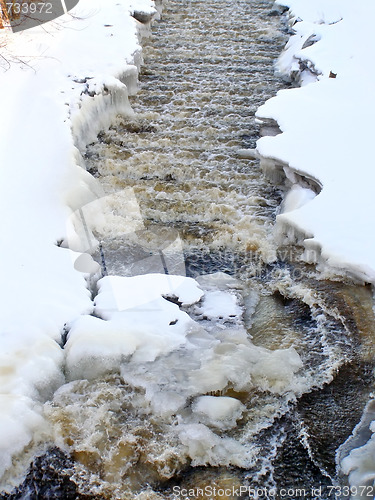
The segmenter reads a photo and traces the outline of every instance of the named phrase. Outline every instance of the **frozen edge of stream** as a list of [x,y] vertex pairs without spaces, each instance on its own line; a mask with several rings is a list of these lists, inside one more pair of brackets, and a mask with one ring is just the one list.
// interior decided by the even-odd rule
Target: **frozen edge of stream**
[[[341,279],[347,277],[358,283],[375,283],[374,239],[371,231],[373,224],[373,197],[366,185],[373,185],[374,176],[370,163],[372,156],[372,141],[365,127],[373,128],[372,124],[374,107],[370,89],[374,78],[373,68],[366,64],[366,54],[371,53],[374,43],[370,35],[374,11],[370,3],[363,0],[354,5],[349,1],[277,0],[276,4],[288,6],[290,24],[294,32],[275,66],[282,76],[296,83],[300,87],[280,92],[257,111],[257,116],[266,137],[259,139],[255,153],[260,157],[263,172],[275,183],[285,185],[287,193],[276,222],[276,234],[282,243],[294,243],[304,246],[303,260],[316,265],[324,277]],[[346,441],[336,451],[336,464],[339,481],[349,492],[351,498],[356,499],[373,493],[375,473],[374,449],[375,445],[374,395],[370,393],[370,399],[363,413],[362,418]]]
[[[367,13],[367,20],[362,17],[368,2],[362,0],[359,12],[354,12],[351,2],[332,2],[329,8],[319,0],[311,3],[279,0],[277,4],[289,6],[290,23],[294,32],[276,64],[276,69],[284,78],[297,83],[300,87],[281,91],[258,109],[257,116],[267,136],[258,141],[257,150],[264,172],[275,183],[284,183],[287,189],[288,207],[277,216],[276,234],[281,242],[303,245],[305,249],[301,259],[316,265],[325,278],[346,277],[358,282],[375,284],[375,260],[373,252],[374,239],[370,231],[373,199],[367,185],[372,184],[374,174],[366,161],[371,152],[371,139],[367,133],[364,110],[367,103],[366,115],[372,116],[372,102],[367,87],[372,80],[372,70],[363,65],[365,43],[372,47],[366,23],[372,14]],[[361,65],[364,69],[358,78],[357,69]]]
[[[48,24],[15,34],[1,29],[3,71],[0,76],[3,91],[0,102],[2,112],[0,153],[2,162],[1,210],[7,217],[2,221],[3,255],[0,325],[0,490],[9,492],[18,483],[35,451],[34,445],[48,439],[50,430],[43,417],[42,406],[59,386],[65,383],[63,352],[61,348],[64,325],[83,314],[90,314],[94,308],[86,276],[74,268],[73,263],[79,254],[64,247],[63,241],[75,234],[75,229],[69,218],[76,210],[101,195],[95,179],[85,170],[82,154],[87,144],[95,140],[98,132],[108,127],[118,114],[128,115],[132,113],[127,96],[137,90],[139,68],[142,60],[140,38],[148,33],[151,22],[161,8],[151,0],[124,0],[87,2],[82,0],[72,13]],[[76,248],[77,252],[88,250]]]

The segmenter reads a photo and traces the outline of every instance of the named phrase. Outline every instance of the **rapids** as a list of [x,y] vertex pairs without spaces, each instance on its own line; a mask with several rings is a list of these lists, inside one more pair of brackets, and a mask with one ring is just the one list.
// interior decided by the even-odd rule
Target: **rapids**
[[[143,38],[144,58],[138,94],[130,99],[134,115],[119,118],[86,149],[87,170],[100,182],[108,201],[109,223],[92,228],[101,248],[94,255],[107,274],[127,277],[154,272],[182,274],[195,278],[206,295],[205,302],[182,305],[175,297],[169,297],[195,324],[187,345],[175,350],[163,352],[151,361],[124,360],[107,373],[82,379],[73,369],[70,379],[44,408],[54,433],[49,452],[35,460],[25,482],[11,498],[38,498],[41,490],[56,498],[177,498],[179,490],[212,487],[223,488],[254,487],[282,498],[281,488],[296,492],[287,498],[310,497],[321,487],[321,498],[328,498],[329,485],[336,484],[335,452],[352,432],[374,387],[373,375],[375,347],[372,335],[374,326],[371,289],[348,283],[321,280],[313,267],[299,261],[300,248],[278,248],[273,236],[273,224],[282,199],[282,186],[272,186],[262,174],[257,160],[242,157],[240,149],[253,148],[260,133],[253,115],[258,107],[284,85],[274,74],[273,63],[286,41],[286,28],[268,0],[170,0],[164,7],[162,19],[154,23],[150,39]],[[210,498],[236,498],[232,495],[211,494]],[[219,299],[223,310],[214,309]]]

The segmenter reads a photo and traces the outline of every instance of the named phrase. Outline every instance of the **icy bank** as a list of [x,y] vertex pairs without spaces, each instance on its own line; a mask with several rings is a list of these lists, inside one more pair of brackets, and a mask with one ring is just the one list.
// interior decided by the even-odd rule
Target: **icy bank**
[[374,495],[375,471],[375,402],[372,398],[365,407],[361,420],[355,428],[351,436],[341,446],[337,451],[336,458],[338,469],[340,475],[350,487],[351,499],[355,500]]
[[[375,70],[368,57],[374,50],[373,24],[375,4],[368,0],[354,2],[347,0],[278,0],[279,4],[289,6],[292,28],[294,32],[278,62],[277,69],[284,76],[298,81],[301,87],[281,91],[258,110],[257,115],[265,124],[276,121],[282,133],[261,138],[257,145],[264,169],[274,177],[284,177],[288,187],[298,185],[309,190],[299,196],[295,203],[288,202],[288,209],[277,216],[278,230],[284,239],[303,243],[305,248],[304,259],[310,262],[317,262],[326,275],[345,274],[360,280],[375,283],[375,237],[372,230],[375,199],[373,192],[375,173],[373,166],[373,123],[375,112],[373,89]],[[311,187],[317,196],[311,196]]]
[[138,68],[141,58],[138,29],[142,24],[131,15],[148,22],[156,11],[152,0],[81,0],[72,13],[40,27],[14,34],[4,29],[0,31],[0,80],[1,86],[0,157],[1,180],[0,189],[2,254],[0,328],[0,391],[2,402],[0,409],[0,478],[15,465],[13,461],[43,428],[40,406],[64,380],[61,341],[65,324],[94,310],[85,275],[74,268],[71,250],[64,244],[75,229],[66,223],[74,211],[97,197],[98,189],[93,179],[82,167],[80,152],[117,113],[131,113],[127,98],[128,93],[135,90]]

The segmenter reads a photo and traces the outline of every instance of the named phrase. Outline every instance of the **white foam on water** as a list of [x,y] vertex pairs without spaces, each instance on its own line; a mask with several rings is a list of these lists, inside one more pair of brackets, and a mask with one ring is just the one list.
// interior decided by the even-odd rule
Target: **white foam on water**
[[21,454],[26,446],[32,442],[36,433],[40,433],[41,428],[46,425],[43,417],[42,406],[26,396],[22,397],[16,394],[0,394],[0,401],[1,412],[0,419],[0,473],[2,477],[14,464],[12,459]]

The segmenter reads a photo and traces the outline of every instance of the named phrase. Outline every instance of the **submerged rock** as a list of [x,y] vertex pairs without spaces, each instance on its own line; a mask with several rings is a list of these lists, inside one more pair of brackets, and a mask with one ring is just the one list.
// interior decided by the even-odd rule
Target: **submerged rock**
[[42,499],[83,500],[94,499],[99,500],[104,497],[97,495],[88,495],[80,494],[77,490],[77,486],[71,479],[70,469],[73,467],[74,463],[71,458],[58,448],[54,447],[49,450],[43,455],[35,458],[30,467],[26,478],[22,484],[9,494],[0,494],[0,500]]

